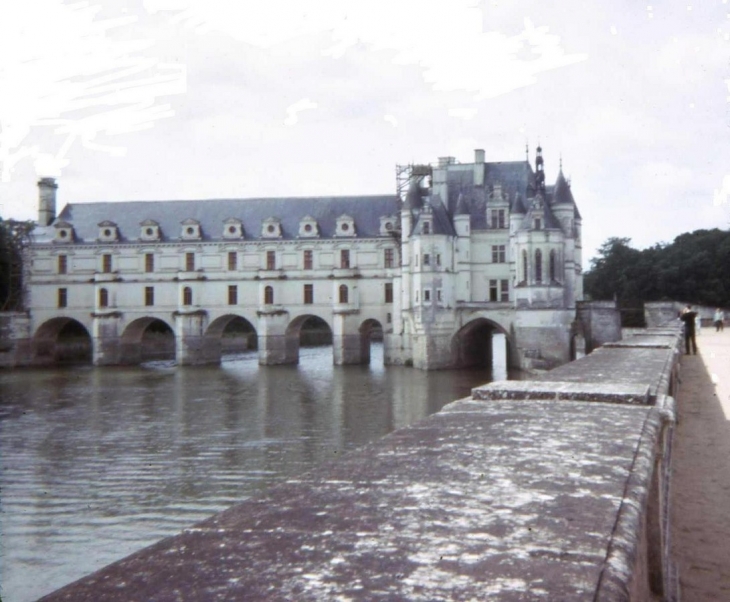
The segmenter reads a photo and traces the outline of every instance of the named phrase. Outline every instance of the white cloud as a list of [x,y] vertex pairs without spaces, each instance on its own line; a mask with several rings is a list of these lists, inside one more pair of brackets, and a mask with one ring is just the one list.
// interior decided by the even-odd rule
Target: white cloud
[[720,206],[728,203],[728,199],[730,198],[730,173],[724,176],[720,189],[715,189],[714,194],[713,204],[716,206]]
[[[158,103],[159,97],[186,92],[184,67],[165,64],[149,52],[155,40],[113,38],[114,34],[137,21],[135,16],[103,20],[97,19],[101,6],[85,3],[65,4],[58,0],[26,0],[14,4],[0,23],[0,132],[0,165],[2,181],[9,181],[16,164],[25,158],[32,158],[41,175],[57,175],[68,163],[67,155],[74,142],[81,141],[87,148],[120,155],[125,149],[98,142],[97,136],[120,134],[151,127],[154,121],[172,115],[171,106]],[[46,130],[45,148],[28,145],[29,136],[40,129]]]
[[284,122],[287,126],[295,125],[298,121],[298,113],[303,111],[317,108],[318,104],[313,102],[308,98],[303,98],[286,108],[287,116]]
[[[322,51],[328,57],[339,58],[357,44],[365,44],[372,50],[394,52],[393,62],[400,65],[418,65],[425,79],[437,91],[468,91],[480,99],[491,98],[535,82],[537,74],[585,60],[586,54],[565,54],[558,36],[549,34],[547,27],[536,27],[529,19],[525,19],[523,32],[511,37],[496,31],[483,32],[482,10],[468,0],[426,0],[419,2],[415,10],[413,0],[392,0],[387,3],[356,0],[320,0],[304,3],[294,0],[272,0],[258,4],[254,12],[246,3],[235,4],[227,0],[145,0],[145,6],[149,12],[174,11],[176,20],[198,31],[219,31],[257,47],[268,48],[301,36],[328,33],[333,43]],[[521,58],[523,50],[528,50],[534,58]]]

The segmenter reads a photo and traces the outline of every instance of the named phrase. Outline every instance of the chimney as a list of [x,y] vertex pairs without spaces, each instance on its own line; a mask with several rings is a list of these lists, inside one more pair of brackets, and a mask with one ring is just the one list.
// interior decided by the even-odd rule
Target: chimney
[[474,172],[474,186],[479,187],[484,186],[484,173],[485,151],[482,149],[475,149]]
[[48,177],[43,177],[38,181],[39,195],[39,205],[38,222],[40,226],[48,226],[56,219],[56,191],[58,186],[54,178]]

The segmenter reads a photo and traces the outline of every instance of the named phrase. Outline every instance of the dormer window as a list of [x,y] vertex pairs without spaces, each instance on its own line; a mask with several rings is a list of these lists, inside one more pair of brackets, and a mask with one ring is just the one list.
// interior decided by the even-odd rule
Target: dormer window
[[118,240],[118,230],[117,225],[113,222],[106,220],[98,224],[99,229],[98,238],[99,242],[113,242]]
[[186,240],[199,240],[201,237],[201,230],[200,223],[194,219],[190,218],[181,222],[182,229],[181,232],[181,239]]
[[315,237],[319,236],[319,230],[318,225],[316,221],[313,217],[309,216],[305,216],[300,222],[299,229],[299,237]]
[[58,221],[54,226],[56,231],[54,241],[61,243],[72,243],[74,238],[73,233],[73,228],[71,224],[67,222],[63,221]]
[[431,233],[431,222],[429,221],[424,221],[422,227],[422,234],[427,235]]
[[241,220],[234,218],[230,218],[224,221],[223,236],[224,239],[238,239],[243,238],[244,233],[243,229],[243,225]]
[[147,241],[154,241],[159,240],[160,236],[160,228],[159,223],[151,219],[147,219],[140,223],[140,240]]
[[336,227],[336,236],[356,236],[355,226],[353,218],[345,214],[337,218]]
[[542,219],[540,218],[535,218],[534,221],[534,229],[537,230],[541,230],[542,228]]
[[393,216],[380,216],[380,235],[387,235],[393,233],[396,229],[397,219]]
[[281,224],[279,219],[274,217],[270,217],[263,221],[261,236],[264,238],[281,238],[282,236]]

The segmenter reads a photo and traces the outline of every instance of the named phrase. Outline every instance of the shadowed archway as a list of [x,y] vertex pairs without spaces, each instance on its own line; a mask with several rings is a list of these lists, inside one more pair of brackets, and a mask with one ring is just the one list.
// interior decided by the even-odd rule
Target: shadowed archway
[[359,328],[361,349],[361,364],[369,364],[371,360],[371,343],[374,341],[383,341],[383,331],[382,324],[378,321],[374,319],[368,319],[363,322]]
[[71,318],[59,317],[47,321],[38,328],[32,342],[34,361],[41,364],[57,363],[64,364],[84,364],[91,363],[92,357],[92,344],[91,337],[87,329],[79,322]]
[[150,317],[146,317],[135,320],[126,327],[121,338],[120,364],[137,364],[149,361],[175,360],[175,335],[172,327],[161,319]]
[[216,363],[220,361],[222,356],[242,353],[258,349],[258,337],[254,325],[247,319],[237,315],[230,314],[219,317],[210,324],[205,332],[204,343],[204,353],[206,362]]
[[[509,340],[503,330],[495,323],[485,318],[478,318],[471,321],[461,328],[454,336],[452,340],[452,355],[454,367],[459,368],[477,368],[494,371],[495,361],[500,369],[506,369],[509,352],[508,348]],[[499,345],[498,341],[505,341],[504,349],[497,347],[497,358],[495,354],[495,344]]]

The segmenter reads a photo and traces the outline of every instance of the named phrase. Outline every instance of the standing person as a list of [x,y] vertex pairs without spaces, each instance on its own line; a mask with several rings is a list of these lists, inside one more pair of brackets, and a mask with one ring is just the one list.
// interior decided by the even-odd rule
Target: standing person
[[688,304],[679,317],[684,323],[684,333],[686,354],[690,354],[690,346],[694,355],[697,351],[695,335],[695,320],[697,316],[697,312],[693,311],[691,305]]
[[724,329],[724,320],[725,318],[723,310],[721,308],[717,308],[714,314],[713,322],[716,327],[716,332],[723,331]]

